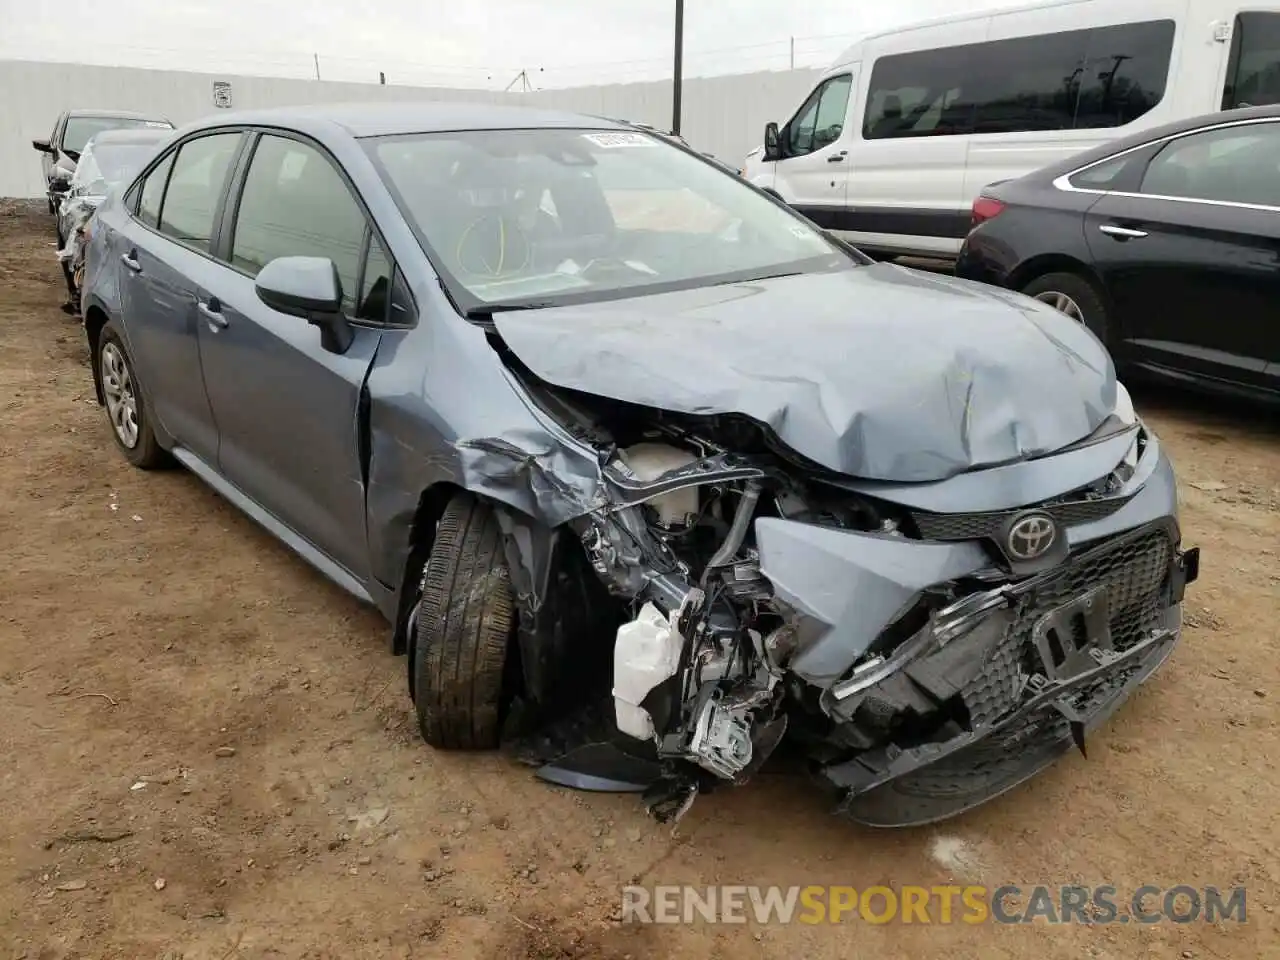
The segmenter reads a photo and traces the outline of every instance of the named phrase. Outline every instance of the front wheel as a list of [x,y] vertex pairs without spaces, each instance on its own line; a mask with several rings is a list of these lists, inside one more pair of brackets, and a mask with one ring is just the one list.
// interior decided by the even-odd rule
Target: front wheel
[[517,617],[501,532],[493,506],[461,491],[450,501],[439,522],[424,573],[411,639],[414,645],[413,694],[422,737],[432,747],[455,750],[496,749],[511,693],[510,675],[515,662],[510,653]]
[[152,469],[165,465],[169,459],[157,441],[151,425],[151,412],[140,388],[131,357],[115,321],[108,321],[99,335],[96,360],[104,402],[116,444],[129,462],[140,469]]
[[1038,277],[1025,286],[1022,292],[1050,306],[1089,329],[1105,344],[1108,340],[1108,314],[1102,295],[1091,281],[1075,273],[1057,272]]

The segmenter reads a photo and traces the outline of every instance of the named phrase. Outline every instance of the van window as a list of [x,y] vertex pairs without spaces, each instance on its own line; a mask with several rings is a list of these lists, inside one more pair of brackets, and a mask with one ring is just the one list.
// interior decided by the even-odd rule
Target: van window
[[851,89],[851,75],[845,74],[827,79],[814,91],[788,126],[787,133],[787,156],[797,156],[808,154],[825,147],[838,140],[843,130]]
[[873,68],[862,132],[865,139],[1054,130],[1124,126],[1150,110],[1163,98],[1171,59],[1175,25],[1172,20],[1128,24],[965,45],[880,58]]
[[1268,105],[1280,103],[1280,13],[1241,13],[1236,18],[1233,30],[1232,43],[1222,104],[1223,109]]

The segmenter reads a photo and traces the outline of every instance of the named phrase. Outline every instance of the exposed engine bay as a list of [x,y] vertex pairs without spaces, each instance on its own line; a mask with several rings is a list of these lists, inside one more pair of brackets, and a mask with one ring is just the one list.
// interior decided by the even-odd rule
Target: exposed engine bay
[[[1071,743],[1083,751],[1085,732],[1168,655],[1178,631],[1167,614],[1196,570],[1174,549],[1174,532],[1151,528],[1104,545],[1101,579],[1074,565],[1064,524],[1117,513],[1134,497],[1136,473],[1149,441],[1128,409],[1100,434],[1124,453],[1106,475],[1032,511],[941,516],[858,492],[846,479],[781,448],[757,424],[734,417],[698,418],[527,385],[545,411],[599,451],[610,502],[569,522],[594,572],[626,611],[611,652],[613,717],[618,733],[655,759],[661,773],[646,791],[649,808],[660,820],[681,817],[699,791],[748,781],[789,733],[808,759],[841,792],[846,810],[857,819],[884,825],[926,822],[955,814],[1028,777]],[[813,571],[797,569],[777,545],[773,570],[762,559],[762,537],[799,536],[870,545],[892,564],[933,549],[939,559],[900,577],[904,589],[858,609],[857,576],[840,576],[837,557],[815,553],[815,564],[832,563],[834,589],[790,587]],[[1008,755],[1026,731],[1003,732],[1038,715],[1054,748],[1023,765],[905,802],[891,795],[920,768],[963,761],[965,750],[993,749]],[[1045,520],[1059,539],[1032,557],[1009,552],[1009,525],[1025,516]],[[841,643],[843,661],[824,679],[813,650],[861,615],[867,623],[860,643]],[[543,773],[553,782],[581,786],[589,780],[551,764]],[[840,613],[824,616],[824,602]]]

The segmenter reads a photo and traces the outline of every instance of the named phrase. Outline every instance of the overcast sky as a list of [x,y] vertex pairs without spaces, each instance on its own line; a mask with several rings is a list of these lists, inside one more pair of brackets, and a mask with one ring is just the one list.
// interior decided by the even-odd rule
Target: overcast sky
[[[364,0],[358,4],[345,0],[0,0],[0,58],[58,60],[219,72],[299,76],[314,76],[313,54],[318,54],[322,78],[340,80],[376,80],[379,69],[387,72],[388,82],[503,88],[525,69],[535,87],[659,79],[670,75],[675,0]],[[1001,5],[1010,0],[686,0],[686,75],[718,74],[789,67],[794,36],[796,66],[826,64],[845,46],[867,32],[949,12]]]

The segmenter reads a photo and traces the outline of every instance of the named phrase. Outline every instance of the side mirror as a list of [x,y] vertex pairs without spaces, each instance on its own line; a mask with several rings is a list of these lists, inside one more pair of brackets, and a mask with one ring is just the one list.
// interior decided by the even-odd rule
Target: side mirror
[[342,311],[342,285],[334,264],[329,258],[289,256],[275,259],[266,264],[258,274],[255,285],[257,295],[264,304],[279,312],[303,318],[321,330],[321,342],[324,349],[337,354],[344,354],[354,340],[354,332]]
[[766,125],[764,137],[764,161],[776,161],[782,158],[780,135],[778,124],[774,122],[770,122]]
[[50,141],[46,139],[33,139],[32,144],[33,148],[39,152],[47,154],[52,154],[54,151]]

